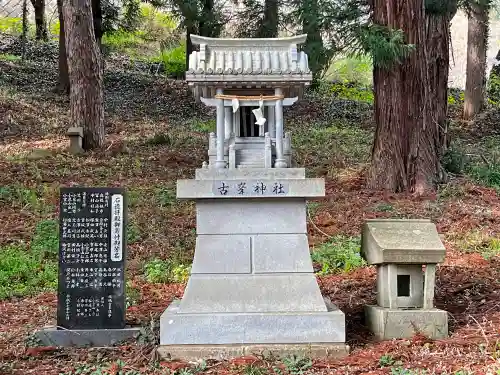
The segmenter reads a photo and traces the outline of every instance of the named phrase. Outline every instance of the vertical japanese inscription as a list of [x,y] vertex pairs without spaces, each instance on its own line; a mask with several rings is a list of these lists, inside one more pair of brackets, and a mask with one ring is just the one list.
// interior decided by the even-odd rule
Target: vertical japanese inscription
[[125,324],[125,278],[126,238],[125,234],[126,222],[126,202],[124,190],[116,188],[61,188],[60,211],[59,285],[58,290],[58,326],[67,329],[102,329],[123,328]]

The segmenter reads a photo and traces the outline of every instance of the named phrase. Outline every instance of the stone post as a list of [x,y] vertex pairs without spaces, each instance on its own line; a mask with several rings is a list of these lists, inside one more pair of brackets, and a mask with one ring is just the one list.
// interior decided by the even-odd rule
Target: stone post
[[[287,166],[286,162],[284,158],[283,149],[283,101],[284,100],[280,99],[276,101],[275,110],[275,115],[276,137],[276,157],[275,168],[286,168]],[[278,96],[282,95],[282,88],[275,88],[275,95]]]
[[268,120],[267,118],[268,124],[268,132],[270,133],[270,137],[272,138],[276,138],[275,116],[275,107],[273,106],[269,106],[267,107],[268,111]]
[[435,284],[436,264],[426,264],[425,272],[424,277],[424,288],[423,309],[432,309],[433,307],[434,292]]
[[[226,167],[226,162],[224,158],[224,144],[225,128],[224,119],[225,115],[224,110],[224,99],[218,99],[217,110],[217,153],[215,165],[216,169],[222,169]],[[216,92],[218,96],[223,94],[223,90],[218,88]]]
[[224,117],[225,135],[225,139],[229,139],[231,136],[232,131],[233,133],[232,126],[232,117],[233,119],[232,112],[232,107],[225,107],[224,110]]

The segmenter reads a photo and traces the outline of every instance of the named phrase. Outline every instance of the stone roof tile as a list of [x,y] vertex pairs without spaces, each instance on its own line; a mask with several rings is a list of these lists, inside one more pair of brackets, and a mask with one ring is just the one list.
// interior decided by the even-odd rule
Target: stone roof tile
[[308,57],[305,52],[297,50],[297,43],[305,42],[305,36],[286,38],[252,39],[228,39],[206,38],[194,35],[192,39],[194,44],[200,44],[200,51],[193,51],[189,58],[188,74],[195,75],[311,75],[308,64]]

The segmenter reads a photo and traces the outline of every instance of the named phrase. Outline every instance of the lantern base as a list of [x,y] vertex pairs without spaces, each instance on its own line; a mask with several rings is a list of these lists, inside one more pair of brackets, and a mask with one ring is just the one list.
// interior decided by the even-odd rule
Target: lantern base
[[372,305],[367,305],[365,309],[366,324],[378,340],[385,340],[403,338],[412,338],[415,334],[420,333],[432,339],[441,339],[448,336],[448,319],[447,312],[439,309],[390,309]]

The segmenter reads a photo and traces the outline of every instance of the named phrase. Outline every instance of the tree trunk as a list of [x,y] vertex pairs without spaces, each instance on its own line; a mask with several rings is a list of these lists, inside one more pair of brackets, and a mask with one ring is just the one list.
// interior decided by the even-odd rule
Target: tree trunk
[[48,41],[48,31],[45,16],[45,0],[31,0],[34,10],[36,30],[36,40]]
[[327,59],[322,38],[319,17],[319,9],[318,0],[303,0],[301,12],[302,16],[302,33],[308,35],[304,46],[304,50],[307,54],[309,59],[309,67],[313,74],[313,82],[312,86],[316,87],[319,81],[320,75],[327,61]]
[[456,6],[442,14],[426,12],[427,53],[428,61],[429,83],[430,88],[429,93],[430,97],[429,102],[430,121],[438,126],[439,134],[439,157],[446,150],[449,145],[450,139],[448,133],[448,85],[450,54],[450,44],[451,38],[450,23],[457,10]]
[[63,0],[63,14],[65,23],[66,45],[69,71],[70,89],[70,104],[71,126],[83,127],[83,148],[87,150],[102,146],[104,142],[104,117],[103,94],[103,81],[101,65],[101,56],[96,41],[94,31],[91,4],[91,0]]
[[208,37],[212,37],[214,32],[214,0],[203,0],[203,9],[201,18],[199,24],[199,31],[200,35]]
[[439,136],[438,125],[430,121],[429,94],[429,75],[427,70],[426,31],[424,0],[374,0],[374,22],[395,29],[402,29],[406,36],[406,43],[415,45],[415,51],[399,65],[395,65],[389,69],[374,67],[375,110],[376,130],[372,153],[372,163],[368,173],[368,187],[375,189],[384,189],[392,191],[409,191],[420,195],[429,190],[434,190],[439,171]]
[[65,37],[65,33],[64,20],[62,8],[62,0],[57,0],[58,14],[60,26],[59,37],[59,80],[57,89],[62,92],[69,94],[70,90],[69,78],[67,58],[66,54]]
[[102,49],[102,37],[103,33],[102,26],[102,13],[101,0],[91,0],[92,8],[92,12],[93,22],[95,37],[98,47],[101,52]]
[[491,102],[497,105],[500,105],[500,49],[496,56],[495,62],[490,73],[488,87],[488,97]]
[[257,33],[257,37],[266,38],[273,38],[278,36],[278,0],[265,0],[264,9],[264,15],[262,24],[260,28]]
[[464,120],[471,120],[483,109],[485,100],[486,76],[486,62],[488,29],[488,16],[489,6],[476,4],[472,2],[468,20],[467,60],[465,97],[464,102],[464,111],[463,116]]
[[[193,26],[189,25],[186,28],[186,53],[185,66],[186,66],[185,70],[186,72],[189,66],[189,58],[190,54],[194,51],[194,47],[190,37],[191,37],[191,35],[196,33],[195,29]],[[184,80],[185,78],[185,71],[184,73]]]

